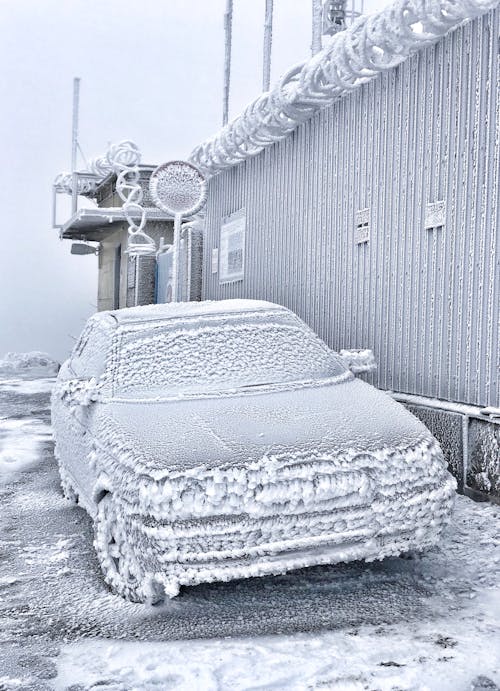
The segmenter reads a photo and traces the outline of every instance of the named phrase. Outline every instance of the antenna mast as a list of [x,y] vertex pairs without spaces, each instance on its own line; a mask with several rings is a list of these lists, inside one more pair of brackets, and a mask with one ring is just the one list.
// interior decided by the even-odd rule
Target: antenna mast
[[312,34],[311,51],[312,55],[317,54],[322,48],[322,19],[323,11],[322,0],[312,0]]
[[73,105],[72,128],[72,160],[71,171],[72,173],[76,171],[77,163],[78,135],[79,113],[79,101],[80,79],[81,78],[75,77],[73,81]]
[[72,150],[71,171],[73,180],[72,181],[72,212],[75,213],[77,209],[78,183],[77,176],[77,164],[78,142],[79,105],[80,78],[75,77],[73,81],[73,104],[72,127]]
[[263,52],[263,91],[269,91],[270,86],[271,66],[272,33],[273,15],[273,0],[266,0],[265,5],[264,39]]
[[224,68],[223,93],[223,111],[222,124],[226,125],[228,121],[229,107],[230,76],[231,70],[232,35],[233,0],[226,0],[226,7],[224,15],[224,29],[225,45]]

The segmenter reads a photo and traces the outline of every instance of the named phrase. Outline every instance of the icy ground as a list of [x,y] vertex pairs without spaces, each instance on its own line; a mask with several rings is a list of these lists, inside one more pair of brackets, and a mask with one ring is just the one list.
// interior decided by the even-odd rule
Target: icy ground
[[390,559],[380,564],[317,567],[282,576],[195,587],[183,590],[178,598],[154,608],[131,604],[109,594],[99,574],[92,547],[92,523],[81,509],[70,506],[60,494],[49,425],[49,380],[26,380],[0,381],[0,690],[44,691],[48,689],[115,691],[182,689],[192,691],[254,689],[417,690],[500,689],[500,507],[458,498],[453,523],[440,546],[423,557]]

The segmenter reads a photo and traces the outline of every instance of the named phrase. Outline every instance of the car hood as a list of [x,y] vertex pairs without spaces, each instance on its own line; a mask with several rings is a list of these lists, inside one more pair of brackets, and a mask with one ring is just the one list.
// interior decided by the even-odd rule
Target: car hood
[[347,450],[372,451],[377,449],[407,447],[430,434],[422,423],[389,396],[358,379],[351,379],[345,382],[316,387],[305,387],[288,391],[236,394],[210,398],[140,403],[120,402],[96,403],[90,427],[99,447],[106,449],[119,461],[132,466],[136,471],[158,478],[173,471],[197,467],[213,467],[244,464],[272,455],[314,453],[341,453]]

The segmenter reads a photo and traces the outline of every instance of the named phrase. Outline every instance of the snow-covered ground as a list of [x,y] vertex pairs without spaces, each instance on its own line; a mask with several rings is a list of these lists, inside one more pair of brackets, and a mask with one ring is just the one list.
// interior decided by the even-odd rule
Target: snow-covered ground
[[37,461],[41,443],[51,438],[51,427],[40,419],[2,419],[0,423],[0,486],[15,479],[16,474],[21,470],[29,467]]
[[129,603],[110,594],[101,578],[93,552],[91,521],[81,509],[73,507],[61,497],[49,428],[49,380],[30,380],[25,372],[21,382],[10,372],[0,386],[0,690],[44,691],[48,689],[118,691],[149,689],[287,689],[405,689],[458,690],[500,688],[500,507],[458,498],[453,520],[440,546],[420,557],[388,559],[381,563],[315,567],[280,576],[185,588],[177,598],[155,608]]

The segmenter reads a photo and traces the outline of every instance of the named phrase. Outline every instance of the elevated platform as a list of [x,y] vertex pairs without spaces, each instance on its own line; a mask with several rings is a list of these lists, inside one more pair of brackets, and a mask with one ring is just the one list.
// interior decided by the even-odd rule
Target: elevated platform
[[[110,207],[108,208],[80,209],[74,214],[61,226],[60,233],[61,238],[75,240],[85,240],[93,242],[100,242],[108,235],[116,230],[119,225],[126,223],[125,213],[121,207]],[[163,222],[173,220],[173,217],[156,208],[146,208],[146,217],[148,222]]]

